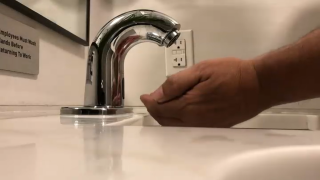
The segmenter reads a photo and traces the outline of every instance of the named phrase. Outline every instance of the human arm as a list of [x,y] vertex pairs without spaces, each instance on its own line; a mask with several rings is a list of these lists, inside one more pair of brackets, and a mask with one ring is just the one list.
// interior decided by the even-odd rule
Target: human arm
[[299,101],[312,98],[320,97],[320,29],[318,29],[313,31],[298,41],[292,44],[275,51],[263,55],[252,60],[259,80],[260,96],[262,98],[262,102],[270,106]]
[[282,48],[250,60],[242,60],[234,58],[227,58],[203,61],[188,69],[180,72],[168,78],[164,84],[154,92],[149,95],[145,95],[141,96],[141,100],[146,106],[151,115],[162,125],[175,126],[220,127],[229,127],[242,122],[255,116],[262,111],[275,105],[303,100],[320,96],[320,30],[315,30],[291,45]]

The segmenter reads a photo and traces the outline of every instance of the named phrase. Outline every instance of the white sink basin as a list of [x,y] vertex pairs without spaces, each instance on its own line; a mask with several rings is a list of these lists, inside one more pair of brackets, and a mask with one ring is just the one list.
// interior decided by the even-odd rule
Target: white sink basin
[[214,169],[212,174],[215,176],[211,179],[218,180],[320,180],[320,146],[304,146],[298,147],[290,147],[267,149],[238,155],[227,160],[223,162]]

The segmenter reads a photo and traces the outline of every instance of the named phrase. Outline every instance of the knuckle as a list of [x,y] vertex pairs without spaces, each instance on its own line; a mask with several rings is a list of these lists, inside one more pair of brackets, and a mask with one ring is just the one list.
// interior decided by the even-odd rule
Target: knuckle
[[165,122],[167,121],[162,121],[158,120],[157,122],[162,126],[169,126],[169,123]]
[[205,61],[199,63],[195,66],[193,66],[194,68],[194,75],[198,77],[200,77],[201,80],[203,80],[204,76],[205,78],[207,74],[208,76],[211,72],[210,68],[210,64],[209,60]]
[[166,84],[171,85],[173,85],[175,80],[174,79],[174,75],[172,75],[168,77],[166,81]]
[[164,85],[167,87],[170,87],[170,89],[175,88],[176,80],[175,81],[175,76],[173,75],[171,76],[169,76],[166,81]]
[[197,64],[195,65],[197,66],[193,66],[199,71],[202,71],[206,69],[207,69],[207,68],[209,64],[209,61],[211,60],[204,60],[206,61],[202,61]]
[[147,110],[152,117],[157,117],[160,113],[159,114],[159,109],[155,106],[153,105],[149,105],[147,108]]
[[162,118],[158,117],[153,117],[155,121],[156,120],[161,126],[164,126],[164,124],[162,120]]
[[163,92],[164,96],[171,96],[175,94],[178,90],[179,89],[177,85],[175,76],[170,76],[165,82],[162,87],[163,87]]
[[162,126],[169,126],[169,125],[168,121],[165,121],[167,120],[162,117],[156,116],[152,116],[154,119],[155,120]]

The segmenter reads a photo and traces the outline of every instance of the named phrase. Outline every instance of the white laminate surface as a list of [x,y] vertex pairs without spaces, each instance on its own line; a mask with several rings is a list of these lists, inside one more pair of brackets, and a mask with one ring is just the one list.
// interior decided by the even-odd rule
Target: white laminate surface
[[12,180],[101,180],[111,179],[128,180],[149,180],[184,179],[182,180],[204,179],[217,180],[214,171],[219,170],[220,165],[232,157],[240,156],[244,153],[256,152],[258,150],[280,147],[320,145],[320,132],[314,131],[292,131],[270,130],[226,129],[190,128],[147,127],[139,126],[102,126],[97,124],[75,125],[60,124],[60,116],[23,118],[0,120],[0,171],[1,179]]

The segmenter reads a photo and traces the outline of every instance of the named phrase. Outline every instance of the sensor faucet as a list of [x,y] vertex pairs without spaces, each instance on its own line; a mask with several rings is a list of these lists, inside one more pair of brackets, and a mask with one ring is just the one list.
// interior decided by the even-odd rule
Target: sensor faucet
[[170,17],[162,13],[151,10],[136,10],[127,12],[116,17],[103,26],[92,43],[89,50],[87,65],[87,71],[85,89],[85,107],[77,108],[61,108],[61,114],[112,114],[119,113],[118,109],[124,109],[125,90],[124,87],[124,64],[125,56],[131,48],[140,43],[147,42],[157,43],[160,46],[170,47],[179,37],[180,24]]

